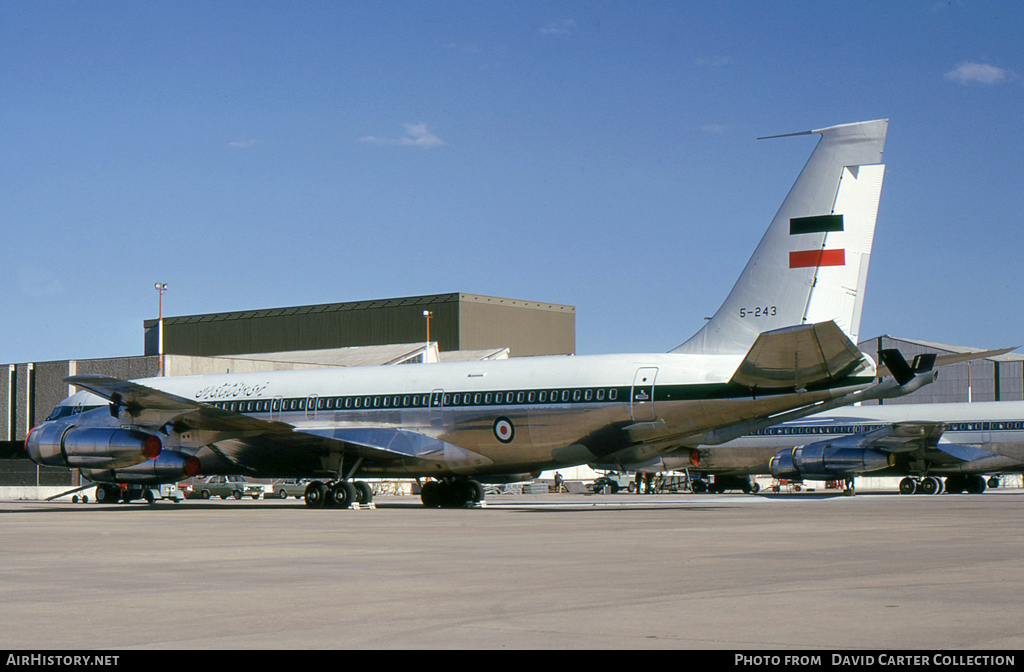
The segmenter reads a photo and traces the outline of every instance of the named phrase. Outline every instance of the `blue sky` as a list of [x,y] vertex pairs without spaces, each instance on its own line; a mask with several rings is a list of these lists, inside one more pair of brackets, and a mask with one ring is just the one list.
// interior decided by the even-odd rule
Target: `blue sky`
[[0,248],[7,254],[0,275],[0,362],[132,355],[143,352],[142,320],[157,316],[156,281],[168,283],[164,313],[176,315],[460,291],[577,306],[577,353],[667,351],[689,337],[722,302],[813,147],[814,136],[760,141],[755,137],[888,117],[887,164],[861,331],[986,348],[1024,343],[1022,283],[1024,184],[1024,4],[1011,2],[400,2],[60,2],[6,0],[0,6]]

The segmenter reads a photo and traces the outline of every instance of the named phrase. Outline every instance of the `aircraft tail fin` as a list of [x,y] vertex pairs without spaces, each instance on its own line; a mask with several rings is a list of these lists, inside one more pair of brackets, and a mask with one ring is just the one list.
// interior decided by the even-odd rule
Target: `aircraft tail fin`
[[715,314],[695,335],[671,352],[699,354],[742,354],[748,351],[760,333],[797,325],[833,321],[856,344],[884,168],[881,162],[888,120],[878,120],[830,127],[791,135],[820,134],[819,142],[724,303]]

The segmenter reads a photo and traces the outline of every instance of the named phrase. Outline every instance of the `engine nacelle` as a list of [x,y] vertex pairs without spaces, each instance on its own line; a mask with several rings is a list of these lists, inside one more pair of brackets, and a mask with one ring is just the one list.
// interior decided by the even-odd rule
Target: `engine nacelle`
[[794,480],[806,479],[817,480],[829,480],[852,477],[864,473],[887,468],[894,465],[894,454],[867,448],[852,448],[835,446],[828,442],[819,442],[780,451],[769,461],[769,468],[775,478]]
[[32,431],[26,439],[26,449],[31,459],[39,464],[84,469],[114,469],[131,466],[155,459],[162,453],[162,443],[158,436],[134,430],[114,428],[81,427],[59,424],[45,424]]
[[201,467],[200,460],[194,456],[171,450],[165,450],[155,459],[131,466],[112,470],[106,469],[83,469],[82,474],[91,481],[100,482],[111,482],[135,484],[144,484],[167,483],[194,476],[200,473]]

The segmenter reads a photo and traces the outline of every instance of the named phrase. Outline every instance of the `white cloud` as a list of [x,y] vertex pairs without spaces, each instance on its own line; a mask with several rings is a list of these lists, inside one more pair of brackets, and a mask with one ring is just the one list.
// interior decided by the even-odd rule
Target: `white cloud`
[[1008,71],[988,64],[969,62],[965,62],[955,69],[944,74],[945,78],[963,84],[978,83],[990,85],[1000,82],[1006,79],[1008,75]]
[[408,146],[420,147],[426,149],[440,146],[446,144],[440,138],[427,130],[426,124],[422,122],[418,124],[403,124],[406,130],[406,136],[399,138],[385,138],[373,136],[367,136],[359,139],[358,141],[374,144],[383,145]]
[[539,29],[539,33],[546,35],[569,35],[573,33],[577,27],[577,25],[573,19],[568,19],[566,20],[553,22]]

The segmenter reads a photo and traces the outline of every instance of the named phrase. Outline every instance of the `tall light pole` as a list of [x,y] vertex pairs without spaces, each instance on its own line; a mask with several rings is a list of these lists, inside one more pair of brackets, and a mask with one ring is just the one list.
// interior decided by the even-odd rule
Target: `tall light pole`
[[158,291],[159,297],[158,330],[159,376],[165,376],[164,365],[163,327],[162,308],[162,298],[164,293],[168,288],[167,283],[155,283],[154,288]]
[[430,340],[430,320],[432,316],[432,311],[424,310],[422,313],[426,320],[426,348],[424,352],[423,361],[425,363],[429,362]]

